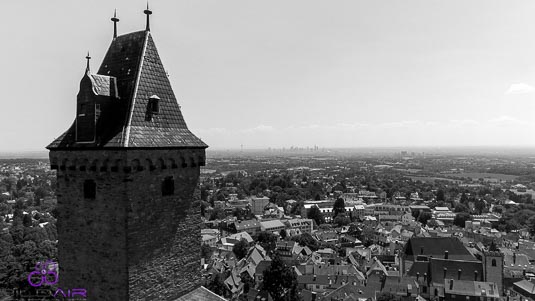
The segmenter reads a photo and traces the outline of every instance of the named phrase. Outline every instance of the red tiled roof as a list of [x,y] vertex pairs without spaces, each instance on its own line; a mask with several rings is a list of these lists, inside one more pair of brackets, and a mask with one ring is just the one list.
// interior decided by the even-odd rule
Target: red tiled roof
[[[92,75],[92,82],[95,95],[101,95],[110,96],[109,101],[113,101],[114,105],[108,109],[112,112],[102,112],[103,121],[97,127],[97,141],[92,144],[77,144],[75,140],[75,125],[71,126],[65,133],[51,143],[47,148],[54,149],[87,147],[108,148],[120,147],[143,148],[175,147],[196,148],[207,148],[206,144],[189,131],[183,117],[179,106],[151,35],[150,31],[139,31],[119,36],[113,40],[101,65],[96,75]],[[148,120],[146,115],[149,98],[156,94],[159,98],[159,112],[155,114]]]

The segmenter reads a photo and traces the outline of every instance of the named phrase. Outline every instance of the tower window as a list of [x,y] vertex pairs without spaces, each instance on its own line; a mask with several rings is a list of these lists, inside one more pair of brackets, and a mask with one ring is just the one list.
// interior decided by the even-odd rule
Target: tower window
[[175,186],[174,185],[174,180],[172,176],[170,176],[165,178],[162,184],[162,195],[165,196],[174,195]]
[[146,121],[151,121],[153,116],[159,114],[159,102],[160,98],[156,95],[152,95],[149,99],[147,105],[146,117]]
[[84,193],[84,198],[87,199],[95,199],[96,197],[96,184],[94,180],[85,180],[84,183],[83,187]]
[[159,102],[160,98],[156,95],[152,95],[149,99],[149,109],[150,113],[154,114],[158,114],[159,112]]
[[496,259],[492,259],[492,262],[491,263],[494,268],[496,265]]
[[95,118],[97,121],[100,117],[101,113],[101,109],[100,104],[95,104]]

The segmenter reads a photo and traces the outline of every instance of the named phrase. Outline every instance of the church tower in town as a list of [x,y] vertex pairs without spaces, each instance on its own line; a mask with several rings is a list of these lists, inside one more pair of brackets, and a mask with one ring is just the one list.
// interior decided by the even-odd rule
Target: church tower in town
[[188,129],[159,56],[150,30],[149,19],[152,12],[146,7],[147,18],[145,30],[117,36],[117,17],[113,16],[114,30],[112,42],[97,72],[91,71],[89,54],[76,99],[76,115],[72,126],[49,145],[51,168],[57,170],[58,229],[59,285],[62,289],[86,288],[88,300],[166,300],[176,298],[196,288],[200,280],[200,215],[197,207],[192,205],[194,192],[198,184],[200,166],[205,165],[205,144]]
[[483,252],[482,261],[483,270],[484,276],[485,281],[495,283],[498,287],[499,292],[500,296],[503,296],[503,273],[504,261],[503,254],[491,245],[491,250]]

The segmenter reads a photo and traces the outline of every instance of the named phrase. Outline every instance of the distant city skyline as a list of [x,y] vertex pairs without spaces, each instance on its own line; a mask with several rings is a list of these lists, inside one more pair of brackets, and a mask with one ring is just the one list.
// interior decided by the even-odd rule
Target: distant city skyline
[[[478,146],[535,147],[535,32],[535,3],[531,1],[444,1],[410,0],[401,2],[345,1],[330,2],[305,0],[258,3],[241,0],[207,1],[154,1],[150,3],[152,11],[151,30],[189,128],[214,149],[257,149],[317,146],[321,148],[360,147],[445,147]],[[0,31],[8,41],[0,50],[1,76],[3,99],[0,114],[0,152],[40,151],[73,121],[78,85],[85,69],[85,55],[89,49],[91,56],[91,69],[96,72],[111,41],[114,27],[110,19],[117,7],[119,34],[144,29],[146,0],[95,1],[87,3],[62,0],[53,2],[32,1],[7,1],[3,7],[10,12],[3,17]]]

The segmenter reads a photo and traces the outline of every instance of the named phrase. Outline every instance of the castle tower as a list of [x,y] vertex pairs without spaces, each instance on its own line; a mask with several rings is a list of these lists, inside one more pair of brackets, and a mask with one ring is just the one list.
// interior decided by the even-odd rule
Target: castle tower
[[200,281],[200,215],[196,207],[192,206],[192,198],[197,185],[201,166],[205,165],[205,150],[207,146],[188,129],[155,46],[148,23],[151,12],[147,7],[147,25],[145,30],[117,36],[117,17],[112,18],[115,28],[112,42],[97,73],[90,72],[89,54],[86,70],[81,80],[76,102],[76,117],[71,127],[49,145],[51,168],[57,170],[58,228],[59,241],[58,246],[60,273],[59,287],[63,289],[86,288],[88,300],[166,300],[176,298],[194,289]]
[[498,287],[498,289],[500,296],[503,296],[503,264],[504,260],[503,255],[500,251],[484,251],[483,254],[482,260],[484,279],[486,281],[495,283]]

